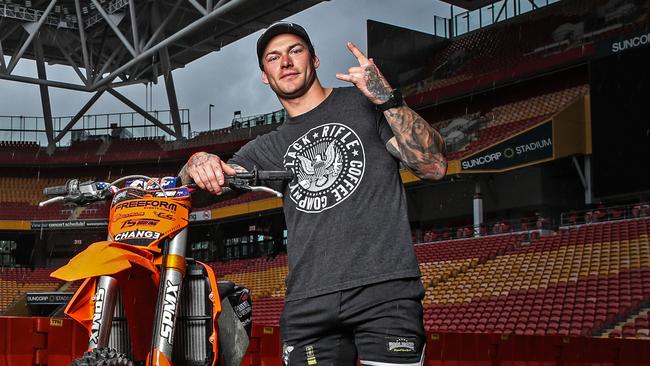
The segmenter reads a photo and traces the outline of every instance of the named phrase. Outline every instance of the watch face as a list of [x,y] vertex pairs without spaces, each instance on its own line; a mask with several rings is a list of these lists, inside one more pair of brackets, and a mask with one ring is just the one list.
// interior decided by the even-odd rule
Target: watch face
[[398,89],[394,89],[391,94],[391,98],[393,101],[395,105],[393,106],[402,106],[403,104],[403,97],[400,90]]

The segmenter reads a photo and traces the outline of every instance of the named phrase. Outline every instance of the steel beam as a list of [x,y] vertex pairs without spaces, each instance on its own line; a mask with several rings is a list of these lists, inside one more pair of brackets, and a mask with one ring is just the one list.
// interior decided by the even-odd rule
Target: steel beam
[[[48,143],[48,146],[53,144],[54,137],[53,134],[53,124],[50,99],[48,87],[47,85],[39,85],[44,122],[46,135]],[[46,72],[42,46],[40,36],[33,39],[34,52],[35,54],[38,78],[42,80],[47,80],[47,76]]]
[[59,142],[74,126],[101,96],[104,92],[106,91],[102,90],[95,93],[89,100],[78,112],[68,123],[57,135],[54,139],[54,143]]
[[86,85],[88,85],[88,79],[81,72],[75,61],[74,61],[70,55],[73,53],[66,49],[65,48],[60,42],[60,39],[57,37],[55,37],[55,42],[57,45],[59,49],[68,62],[72,67],[75,72],[79,77],[82,82]]
[[31,84],[40,85],[44,85],[64,89],[87,92],[92,91],[88,87],[81,85],[63,82],[44,80],[28,77],[23,76],[13,75],[4,74],[0,73],[0,79],[26,83]]
[[[231,23],[234,25],[229,28],[224,29],[221,33],[226,34],[230,31],[236,29],[239,25],[247,23],[265,15],[283,7],[283,6],[288,4],[292,2],[292,0],[286,0],[283,2],[278,1],[274,3],[274,7],[263,11],[259,11],[255,13],[250,14],[250,16],[244,19],[241,19],[237,22]],[[209,41],[213,41],[214,40],[209,38],[192,45],[195,47],[197,47]],[[173,59],[187,51],[187,48],[178,52],[174,53],[171,57]],[[224,19],[220,19],[226,22],[231,22],[230,20]]]
[[136,53],[139,53],[140,48],[139,37],[138,27],[136,13],[135,4],[135,0],[129,0],[129,7],[131,22],[131,27],[133,42],[133,44],[135,48]]
[[105,20],[110,27],[130,53],[135,57],[139,54],[136,51],[119,29],[117,26],[103,8],[100,3],[96,0],[90,0],[95,6],[100,14]]
[[180,5],[183,0],[177,0],[171,10],[168,14],[165,20],[159,25],[154,33],[147,42],[142,49],[142,51],[148,50],[151,46],[162,33],[167,24],[174,16]]
[[89,81],[92,75],[92,70],[90,64],[85,32],[83,25],[83,21],[82,12],[79,0],[75,0],[75,9],[79,26],[79,35],[82,53],[85,71],[86,71],[86,79]]
[[195,0],[188,0],[192,6],[193,5],[202,15],[207,15],[208,11],[204,8]]
[[104,63],[102,67],[99,71],[95,76],[94,81],[96,82],[110,66],[114,59],[123,49],[119,48],[116,48]]
[[160,128],[171,136],[175,136],[175,132],[140,107],[118,92],[113,89],[106,89],[109,93],[141,115],[152,123]]
[[[175,137],[179,139],[183,138],[183,133],[181,125],[181,121],[177,99],[172,73],[172,70],[170,62],[168,49],[165,47],[160,50],[159,55],[162,67],[167,97],[175,133]],[[159,26],[161,22],[159,9],[157,3],[153,3],[152,6],[152,24],[155,26]]]
[[161,49],[167,46],[200,28],[209,24],[214,20],[228,12],[230,10],[241,4],[245,4],[248,0],[233,0],[215,10],[211,13],[188,25],[179,31],[168,37],[162,41],[143,52],[104,78],[93,85],[93,89],[97,89],[109,83],[120,74],[131,67],[144,59],[148,59]]
[[533,10],[535,10],[539,8],[536,4],[534,0],[528,0],[528,1],[531,5]]
[[166,89],[169,106],[174,127],[175,133],[176,138],[179,139],[183,137],[183,133],[181,125],[181,120],[179,110],[174,83],[173,79],[172,72],[169,62],[169,56],[166,48],[160,51],[161,60],[163,65],[165,85]]
[[11,75],[11,73],[22,56],[32,42],[35,36],[38,34],[41,27],[45,22],[45,21],[56,4],[57,0],[51,0],[50,3],[39,20],[36,24],[35,28],[29,35],[27,39],[23,44],[18,52],[12,56],[11,60],[7,68],[7,73]]
[[4,73],[6,70],[6,64],[4,58],[4,52],[2,46],[2,41],[0,41],[0,72]]

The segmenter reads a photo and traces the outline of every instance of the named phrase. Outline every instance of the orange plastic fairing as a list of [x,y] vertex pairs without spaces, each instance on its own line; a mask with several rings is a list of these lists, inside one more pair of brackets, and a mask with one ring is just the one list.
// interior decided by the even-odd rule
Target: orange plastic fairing
[[158,273],[153,263],[154,256],[153,251],[160,251],[156,248],[152,248],[138,247],[122,243],[106,241],[102,241],[93,244],[70,260],[69,263],[53,272],[50,276],[67,281],[73,281],[86,278],[104,275],[112,275],[132,267],[132,265],[137,265],[149,270],[153,273]]
[[148,352],[151,338],[154,313],[151,309],[155,309],[157,290],[160,279],[158,270],[154,264],[154,248],[137,247],[121,243],[104,241],[93,244],[73,258],[70,262],[53,273],[53,277],[71,281],[86,278],[71,300],[66,308],[65,313],[82,325],[90,335],[91,331],[94,303],[92,299],[95,293],[97,280],[101,275],[109,275],[115,278],[122,293],[123,303],[133,347],[133,356],[137,359],[144,359]]
[[206,269],[210,283],[211,291],[210,295],[210,299],[213,304],[212,314],[213,312],[213,326],[212,333],[210,339],[212,346],[214,354],[212,366],[215,366],[219,358],[218,351],[218,319],[222,309],[217,284],[217,279],[215,274],[212,268],[206,264],[199,261],[196,262],[200,264]]

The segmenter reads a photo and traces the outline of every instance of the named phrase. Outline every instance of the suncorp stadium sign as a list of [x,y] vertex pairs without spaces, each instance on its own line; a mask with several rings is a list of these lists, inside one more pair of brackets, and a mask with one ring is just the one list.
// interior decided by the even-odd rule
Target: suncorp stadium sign
[[487,172],[507,170],[540,161],[551,159],[553,155],[552,121],[548,121],[500,143],[480,152],[461,160],[460,165],[460,172]]
[[612,54],[616,54],[628,50],[643,46],[650,44],[650,32],[644,31],[645,32],[628,35],[624,35],[623,38],[617,38],[613,40],[609,40],[602,42],[598,44],[597,53],[602,56]]

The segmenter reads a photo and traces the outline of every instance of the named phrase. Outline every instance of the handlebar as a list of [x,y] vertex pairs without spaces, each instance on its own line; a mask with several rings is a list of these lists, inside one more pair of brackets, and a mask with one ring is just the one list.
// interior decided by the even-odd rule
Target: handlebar
[[[129,178],[144,179],[154,182],[163,193],[166,191],[160,183],[146,176],[139,175],[120,178],[111,183],[89,181],[80,183],[77,179],[68,180],[65,185],[48,187],[43,189],[43,194],[48,197],[53,197],[39,203],[39,207],[58,202],[69,202],[82,205],[111,198],[119,189],[114,185]],[[237,191],[244,192],[261,191],[271,193],[279,197],[283,197],[281,193],[268,187],[259,186],[262,182],[269,181],[291,181],[295,175],[290,171],[267,171],[254,169],[252,172],[244,172],[231,176],[225,176],[226,185]],[[195,183],[185,185],[190,188],[199,188]],[[175,181],[180,182],[180,178],[176,178]]]

